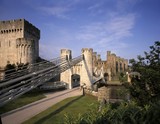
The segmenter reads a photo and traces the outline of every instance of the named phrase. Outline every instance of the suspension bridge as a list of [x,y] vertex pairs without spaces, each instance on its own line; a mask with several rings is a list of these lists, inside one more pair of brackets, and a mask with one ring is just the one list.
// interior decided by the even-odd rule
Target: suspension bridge
[[[18,97],[42,84],[58,75],[63,72],[75,65],[83,60],[83,56],[81,55],[69,61],[66,58],[66,56],[64,57],[55,58],[55,59],[49,61],[45,61],[38,63],[33,64],[21,70],[17,70],[15,71],[12,69],[5,72],[6,73],[5,78],[4,80],[0,81],[0,106],[2,106],[8,102]],[[10,72],[12,73],[9,73]]]
[[[82,69],[83,71],[81,74],[83,78],[82,81],[84,84],[86,81],[86,85],[89,81],[92,84],[102,79],[102,76],[96,77],[93,78],[93,74],[92,69],[93,71],[92,58],[92,52],[86,52],[88,53],[86,54],[84,53],[81,55],[72,59],[69,54],[53,59],[49,61],[44,61],[37,63],[31,64],[25,67],[22,68],[24,69],[14,69],[8,70],[4,73],[6,73],[5,78],[1,81],[0,82],[0,106],[2,106],[9,102],[9,101],[13,100],[27,92],[41,85],[60,74],[66,72],[74,66],[79,63],[81,62],[84,64],[82,64],[84,69]],[[87,49],[87,51],[91,50],[89,49]],[[66,76],[65,79],[67,78]]]

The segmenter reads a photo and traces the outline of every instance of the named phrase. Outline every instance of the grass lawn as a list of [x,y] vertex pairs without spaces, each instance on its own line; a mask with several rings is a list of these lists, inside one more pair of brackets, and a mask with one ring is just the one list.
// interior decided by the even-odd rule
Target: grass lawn
[[68,98],[54,105],[48,109],[39,114],[35,116],[29,120],[23,123],[24,124],[60,124],[64,122],[65,121],[64,118],[65,114],[68,114],[73,116],[76,117],[80,114],[82,114],[86,112],[87,110],[91,108],[91,106],[97,106],[97,102],[98,103],[96,98],[92,96],[87,95],[85,96],[79,96]]
[[34,102],[43,98],[45,98],[45,95],[44,97],[43,92],[38,90],[39,89],[35,89],[31,91],[12,101],[1,107],[0,108],[0,114],[10,111],[23,106],[28,104]]

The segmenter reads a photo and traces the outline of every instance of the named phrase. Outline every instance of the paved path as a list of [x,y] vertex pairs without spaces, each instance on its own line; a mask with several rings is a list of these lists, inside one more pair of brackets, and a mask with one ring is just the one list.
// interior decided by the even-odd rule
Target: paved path
[[20,124],[25,121],[29,119],[34,116],[50,107],[55,104],[61,101],[66,98],[74,96],[82,95],[82,91],[79,90],[79,88],[80,87],[69,90],[66,90],[59,92],[47,94],[45,94],[47,97],[43,99],[30,104],[17,109],[9,112],[2,115],[2,124]]

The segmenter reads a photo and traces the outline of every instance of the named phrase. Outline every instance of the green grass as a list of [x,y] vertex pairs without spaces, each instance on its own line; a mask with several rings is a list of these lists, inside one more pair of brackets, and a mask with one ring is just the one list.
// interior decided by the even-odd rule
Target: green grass
[[68,98],[54,105],[48,109],[39,114],[35,116],[29,120],[23,123],[24,124],[60,124],[64,122],[64,118],[65,114],[71,115],[75,117],[78,117],[79,114],[84,114],[88,109],[89,111],[90,106],[96,106],[98,102],[97,102],[96,98],[92,96],[87,95],[85,96],[80,96]]
[[45,98],[45,95],[44,97],[43,92],[38,90],[39,89],[35,89],[31,91],[12,101],[1,107],[0,108],[0,114],[2,114],[6,112],[10,111],[23,106],[28,104],[34,102],[43,98]]

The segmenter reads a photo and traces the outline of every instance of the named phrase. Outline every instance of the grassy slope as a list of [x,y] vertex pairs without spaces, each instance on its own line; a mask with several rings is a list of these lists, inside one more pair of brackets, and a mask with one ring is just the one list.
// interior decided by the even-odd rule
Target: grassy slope
[[38,90],[35,90],[31,91],[14,100],[1,107],[0,108],[0,114],[10,111],[23,106],[28,104],[34,102],[43,98],[45,98],[45,97],[42,92],[41,92]]
[[87,96],[81,96],[68,98],[54,105],[48,109],[37,115],[29,120],[23,123],[26,124],[58,124],[64,122],[64,115],[67,114],[74,116],[78,116],[78,114],[82,114],[86,112],[92,104],[93,105],[97,106],[97,101],[95,97],[86,95]]

